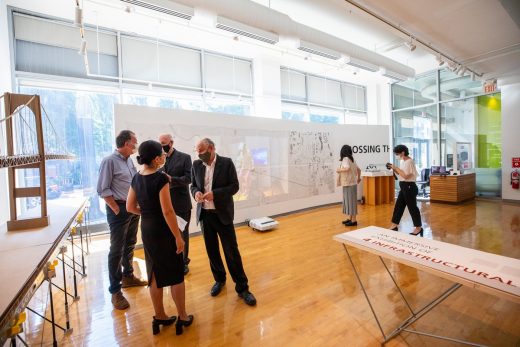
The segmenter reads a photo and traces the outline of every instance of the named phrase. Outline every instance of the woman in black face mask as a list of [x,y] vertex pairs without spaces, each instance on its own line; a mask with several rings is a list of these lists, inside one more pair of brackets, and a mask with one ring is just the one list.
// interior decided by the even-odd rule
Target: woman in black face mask
[[399,180],[400,191],[395,205],[390,229],[397,231],[402,216],[406,207],[408,207],[415,228],[411,235],[418,235],[423,236],[423,231],[421,217],[417,202],[418,188],[415,182],[418,175],[414,160],[409,157],[409,149],[404,145],[397,145],[393,151],[396,156],[400,161],[400,168],[390,164],[387,165],[388,168],[392,169],[397,176]]
[[[137,162],[145,168],[134,176],[127,199],[127,211],[141,215],[141,229],[151,297],[155,313],[152,323],[153,335],[158,334],[161,326],[172,325],[177,318],[176,329],[177,336],[182,333],[182,327],[190,325],[194,317],[186,314],[185,303],[184,269],[183,252],[185,243],[178,227],[176,215],[171,200],[169,189],[169,179],[166,174],[157,170],[165,164],[165,154],[160,143],[152,140],[141,143]],[[170,285],[170,291],[178,312],[178,318],[166,315],[162,299],[164,293],[162,288]]]

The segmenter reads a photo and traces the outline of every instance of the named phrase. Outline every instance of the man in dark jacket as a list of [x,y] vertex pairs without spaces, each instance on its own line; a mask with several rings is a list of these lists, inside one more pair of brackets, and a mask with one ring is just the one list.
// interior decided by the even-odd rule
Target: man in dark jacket
[[235,289],[239,296],[250,306],[256,305],[256,297],[249,291],[248,280],[243,267],[241,256],[239,251],[233,222],[234,216],[234,207],[233,196],[239,189],[239,183],[235,166],[230,158],[216,155],[214,142],[206,137],[198,143],[196,149],[199,159],[193,162],[191,192],[197,204],[197,222],[201,222],[202,230],[206,248],[215,282],[209,293],[213,296],[217,296],[224,286],[226,279],[226,272],[220,255],[218,238],[220,238],[227,265],[232,278],[235,283]]
[[189,227],[191,216],[191,212],[192,206],[188,188],[191,181],[191,175],[192,163],[190,155],[179,151],[173,147],[174,143],[172,135],[168,134],[164,134],[159,136],[159,140],[167,156],[164,167],[164,172],[169,176],[170,182],[170,193],[171,199],[176,215],[184,219],[187,223],[182,233],[185,244],[183,255],[185,267],[184,272],[186,275],[189,271],[188,265],[190,261],[189,256]]

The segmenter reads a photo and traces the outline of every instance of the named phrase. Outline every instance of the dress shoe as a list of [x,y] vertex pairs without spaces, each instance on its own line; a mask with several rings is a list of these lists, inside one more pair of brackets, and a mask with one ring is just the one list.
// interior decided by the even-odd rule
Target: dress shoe
[[423,233],[424,231],[422,227],[421,228],[418,232],[414,233],[413,232],[408,234],[413,235],[415,236],[419,235],[422,237],[423,237]]
[[215,283],[212,287],[210,292],[211,296],[215,297],[216,296],[220,293],[225,284],[225,282],[215,282]]
[[156,319],[154,315],[152,323],[152,327],[153,335],[155,335],[159,334],[161,325],[167,326],[171,325],[175,322],[176,318],[176,316],[173,316],[167,319]]
[[148,285],[148,282],[144,280],[138,278],[133,275],[129,276],[123,276],[122,281],[122,288],[126,288],[138,286],[144,286]]
[[257,302],[256,299],[252,293],[247,290],[244,291],[238,294],[239,297],[243,299],[246,304],[250,306],[255,306]]
[[130,305],[126,298],[123,295],[121,291],[118,292],[113,294],[112,293],[111,301],[115,309],[124,310],[130,307]]
[[189,269],[188,265],[185,265],[184,268],[184,275],[187,275],[189,273]]
[[357,226],[357,221],[350,221],[346,223],[345,222],[345,226]]
[[352,221],[349,219],[346,220],[341,222],[344,224],[346,224]]
[[193,315],[188,315],[188,320],[181,320],[180,317],[177,319],[176,326],[176,335],[181,335],[183,331],[183,327],[187,327],[191,325],[193,323],[194,317]]

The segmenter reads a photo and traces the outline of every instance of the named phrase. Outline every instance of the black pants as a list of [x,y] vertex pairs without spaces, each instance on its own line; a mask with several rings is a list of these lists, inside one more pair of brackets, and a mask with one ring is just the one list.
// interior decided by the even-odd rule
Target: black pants
[[411,216],[415,227],[421,227],[422,225],[420,212],[417,206],[417,202],[418,188],[415,182],[399,182],[400,190],[394,209],[392,220],[392,223],[399,225],[402,216],[407,206]]
[[182,232],[182,236],[185,243],[185,245],[183,255],[184,264],[186,265],[189,264],[190,260],[188,256],[189,256],[189,228],[191,216],[191,209],[190,211],[184,212],[179,212],[175,214],[183,219],[188,222],[187,223],[184,230],[180,231]]
[[122,276],[132,276],[134,271],[133,266],[133,258],[134,250],[137,239],[137,233],[139,221],[139,216],[127,212],[125,203],[118,203],[120,210],[119,214],[115,215],[111,208],[107,204],[106,208],[107,216],[110,232],[110,248],[108,256],[109,284],[109,292],[113,294],[121,290],[121,286]]
[[237,293],[248,290],[248,280],[245,274],[237,242],[235,230],[233,224],[225,225],[220,221],[216,213],[207,212],[203,209],[201,213],[202,229],[204,239],[207,253],[209,258],[211,270],[216,282],[226,282],[226,273],[220,253],[218,239],[220,238],[226,261],[226,263],[232,278],[235,283],[235,289]]

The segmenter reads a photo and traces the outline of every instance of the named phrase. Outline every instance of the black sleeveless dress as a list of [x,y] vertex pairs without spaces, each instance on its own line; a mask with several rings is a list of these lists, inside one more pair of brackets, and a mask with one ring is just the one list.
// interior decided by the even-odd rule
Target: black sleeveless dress
[[145,258],[149,284],[153,273],[158,288],[179,284],[184,281],[184,270],[183,253],[177,254],[175,238],[172,232],[167,224],[163,215],[160,203],[159,192],[169,181],[168,177],[162,172],[158,172],[148,175],[135,174],[133,178],[131,185],[136,194],[137,199],[141,212],[141,233],[145,254]]

